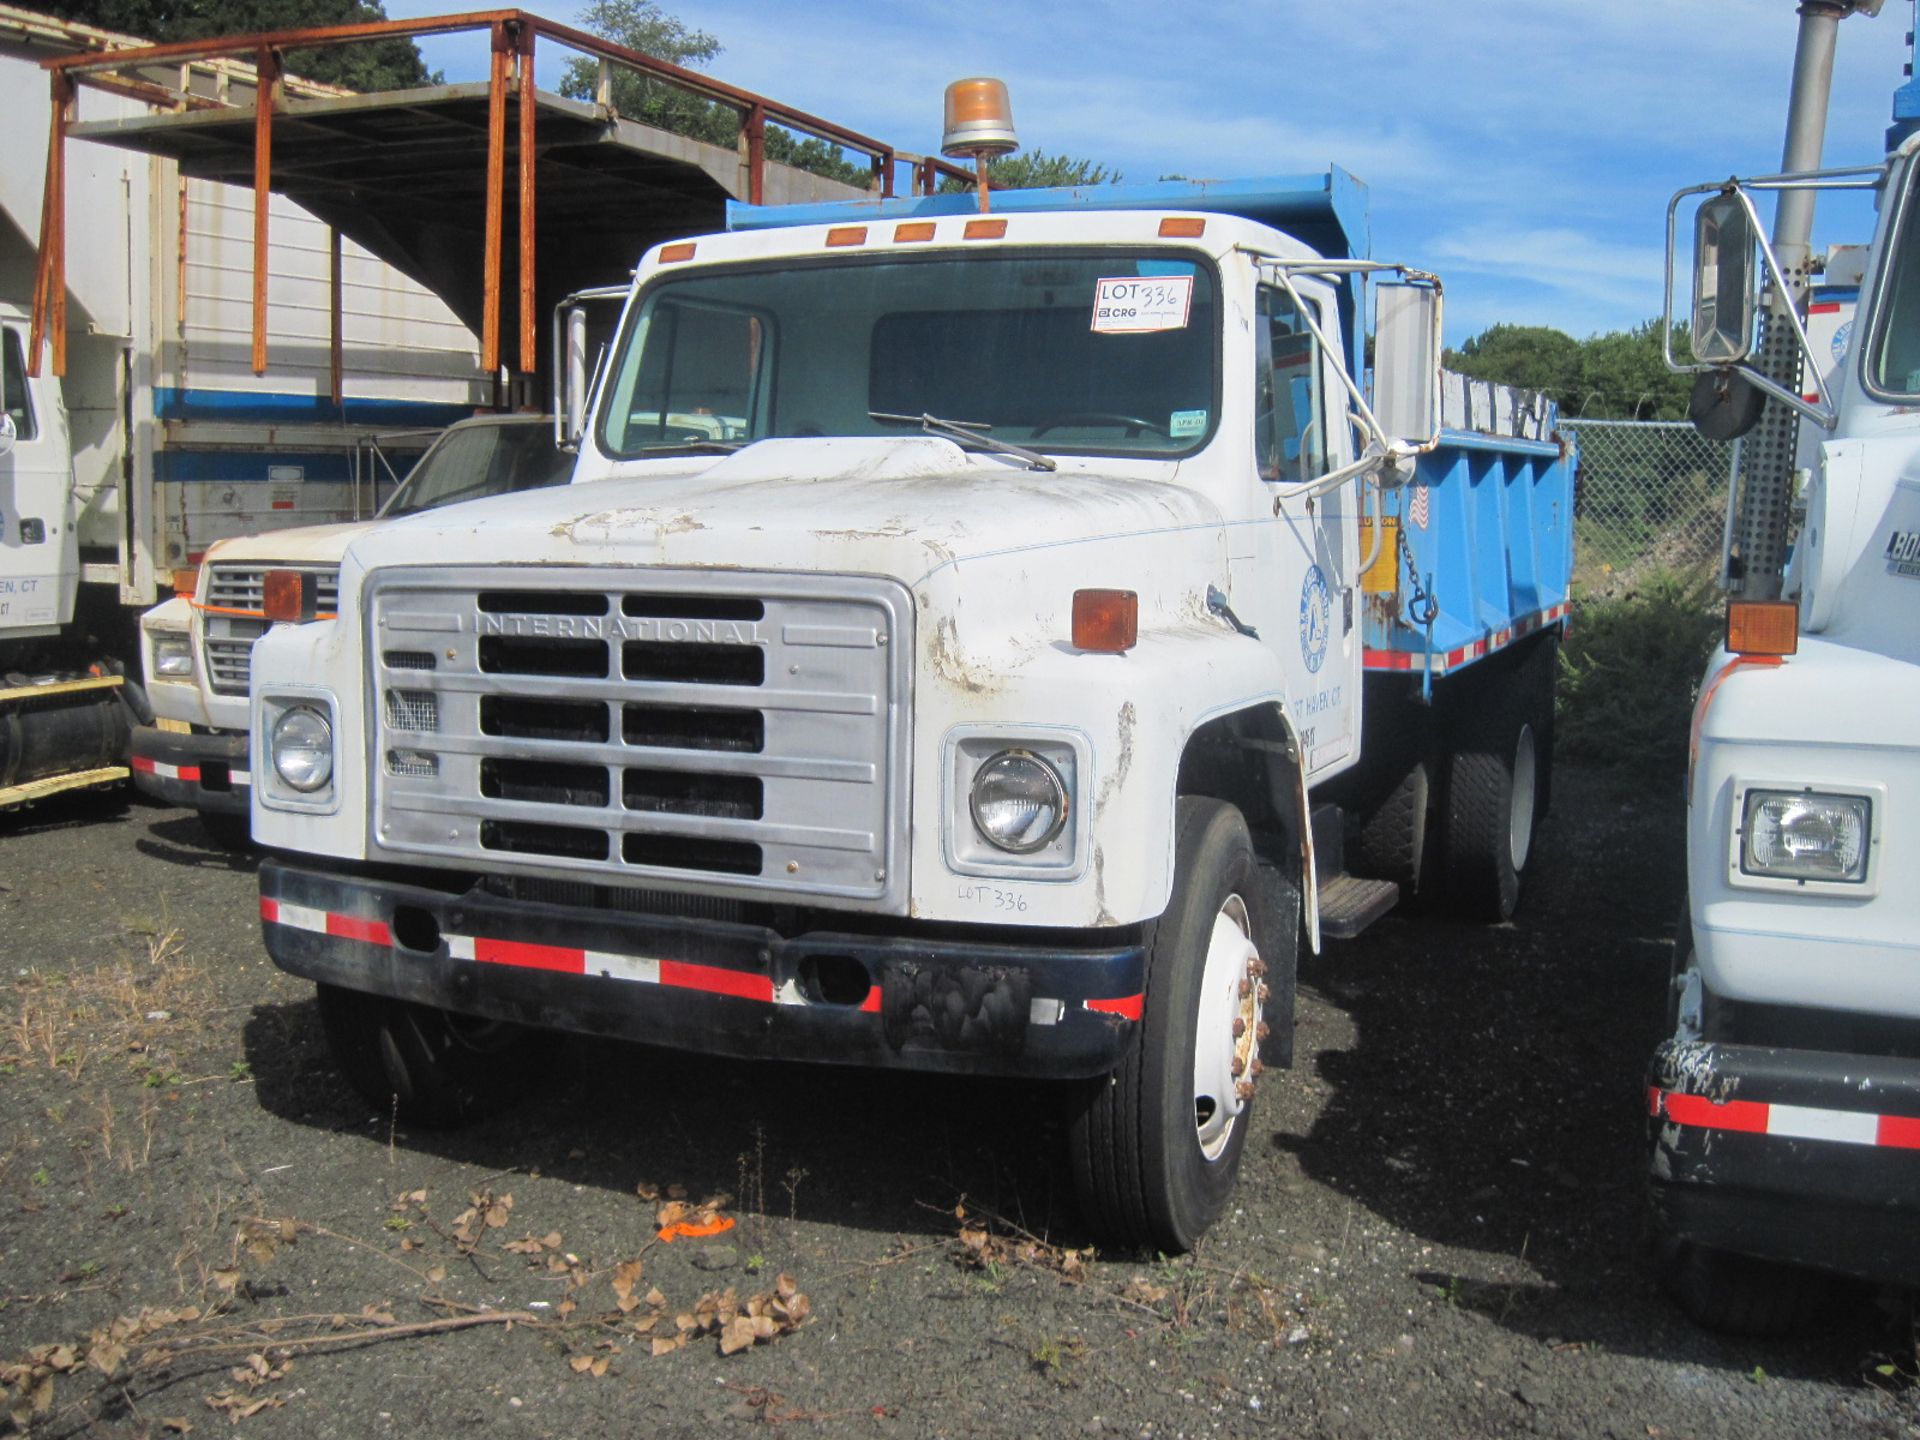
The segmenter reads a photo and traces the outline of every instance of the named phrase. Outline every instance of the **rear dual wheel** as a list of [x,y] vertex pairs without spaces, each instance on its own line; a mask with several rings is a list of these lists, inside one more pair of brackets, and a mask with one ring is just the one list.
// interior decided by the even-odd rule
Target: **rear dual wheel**
[[1464,918],[1496,923],[1511,919],[1521,900],[1533,854],[1536,828],[1546,811],[1551,786],[1553,697],[1558,646],[1546,637],[1515,667],[1482,678],[1454,725],[1453,748],[1446,758],[1444,822],[1445,885],[1450,907]]
[[1260,1048],[1267,1031],[1270,994],[1285,997],[1270,1021],[1289,1026],[1298,933],[1294,906],[1283,903],[1290,880],[1262,871],[1240,811],[1218,800],[1183,796],[1176,816],[1176,872],[1167,910],[1151,931],[1141,1029],[1117,1070],[1080,1092],[1069,1123],[1070,1155],[1083,1214],[1102,1243],[1177,1254],[1190,1249],[1227,1206],[1251,1124]]

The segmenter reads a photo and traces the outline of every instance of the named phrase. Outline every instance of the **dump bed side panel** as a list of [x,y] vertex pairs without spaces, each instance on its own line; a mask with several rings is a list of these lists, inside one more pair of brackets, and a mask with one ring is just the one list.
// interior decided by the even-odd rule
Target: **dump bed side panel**
[[1385,493],[1378,539],[1371,518],[1363,524],[1362,555],[1373,555],[1363,581],[1365,665],[1371,670],[1450,673],[1566,617],[1573,557],[1572,536],[1576,450],[1555,436],[1552,410],[1523,394],[1447,377],[1447,426],[1436,449],[1420,459],[1413,482]]

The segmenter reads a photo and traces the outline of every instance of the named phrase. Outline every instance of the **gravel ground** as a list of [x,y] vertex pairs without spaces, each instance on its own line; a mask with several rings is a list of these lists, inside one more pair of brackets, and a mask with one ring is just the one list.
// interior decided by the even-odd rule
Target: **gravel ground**
[[[872,1436],[1055,1435],[1920,1436],[1912,1324],[1896,1297],[1857,1296],[1831,1331],[1778,1344],[1726,1340],[1693,1330],[1655,1290],[1641,1248],[1639,1072],[1652,1044],[1680,873],[1680,807],[1564,767],[1529,894],[1516,924],[1490,929],[1395,917],[1304,967],[1296,1070],[1264,1080],[1235,1207],[1194,1257],[1085,1254],[1044,1091],[727,1062],[579,1042],[554,1077],[509,1114],[457,1134],[411,1132],[368,1112],[330,1067],[309,988],[269,966],[258,938],[252,862],[209,847],[188,813],[95,797],[0,820],[0,1381],[42,1404],[36,1435],[254,1431],[297,1437],[464,1433],[711,1435],[758,1424]],[[724,1194],[724,1234],[659,1242],[660,1208],[683,1193],[690,1204]]]

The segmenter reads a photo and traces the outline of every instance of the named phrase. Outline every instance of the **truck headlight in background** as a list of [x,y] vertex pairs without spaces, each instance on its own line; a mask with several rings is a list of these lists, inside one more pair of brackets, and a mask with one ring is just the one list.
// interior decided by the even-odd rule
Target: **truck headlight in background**
[[271,757],[276,773],[289,787],[305,795],[326,787],[333,774],[333,732],[326,715],[311,705],[297,704],[282,713],[272,727],[270,742]]
[[1739,864],[1743,874],[1789,880],[1858,884],[1866,879],[1872,827],[1872,801],[1865,796],[1755,788],[1745,791]]
[[1016,749],[1003,751],[986,761],[974,775],[969,801],[973,821],[980,835],[1000,850],[1023,855],[1043,849],[1059,835],[1068,818],[1069,798],[1065,783],[1051,764],[1030,752]]
[[154,634],[152,638],[152,673],[156,678],[177,679],[191,679],[195,673],[190,638],[183,634]]

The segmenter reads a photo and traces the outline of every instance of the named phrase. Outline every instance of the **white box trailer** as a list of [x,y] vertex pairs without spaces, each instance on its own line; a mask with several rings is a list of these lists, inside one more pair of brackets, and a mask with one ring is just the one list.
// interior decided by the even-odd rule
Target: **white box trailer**
[[[49,55],[145,43],[0,5],[0,93],[14,97],[0,166],[0,327],[15,448],[0,459],[0,677],[0,809],[93,779],[123,776],[107,732],[124,733],[125,694],[117,662],[132,656],[138,611],[184,586],[208,546],[222,537],[369,516],[432,429],[469,414],[489,396],[472,335],[439,298],[277,195],[271,200],[268,281],[269,369],[257,377],[250,366],[252,195],[246,188],[181,177],[175,162],[69,138],[65,166],[67,362],[64,378],[29,374],[29,329],[50,122],[40,61]],[[77,101],[82,120],[148,114],[146,101],[84,87]],[[248,66],[195,61],[187,82],[212,94],[252,85]],[[56,732],[94,733],[101,737],[79,769]],[[100,711],[93,728],[58,716],[78,695]],[[51,704],[52,683],[84,688]],[[292,91],[334,92],[289,79]]]

